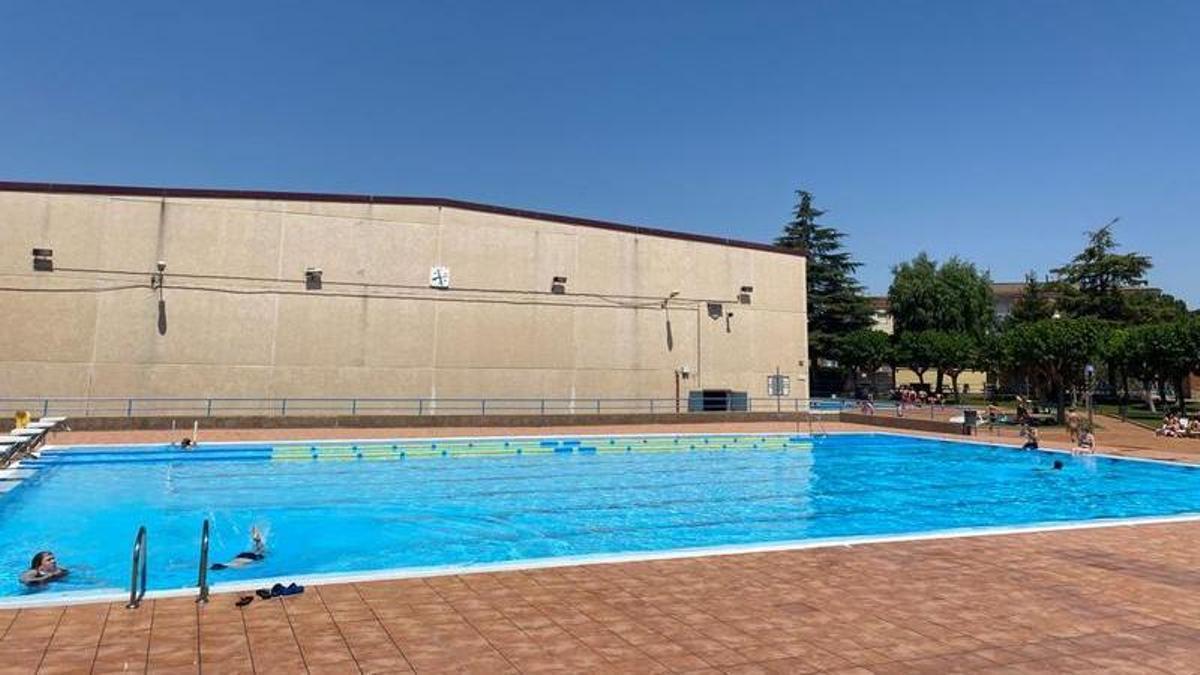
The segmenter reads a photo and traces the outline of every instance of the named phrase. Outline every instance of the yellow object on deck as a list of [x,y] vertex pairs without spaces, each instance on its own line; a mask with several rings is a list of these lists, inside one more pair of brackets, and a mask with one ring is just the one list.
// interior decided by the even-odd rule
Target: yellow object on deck
[[29,412],[21,409],[14,414],[14,427],[19,429],[27,427],[31,421],[31,416]]

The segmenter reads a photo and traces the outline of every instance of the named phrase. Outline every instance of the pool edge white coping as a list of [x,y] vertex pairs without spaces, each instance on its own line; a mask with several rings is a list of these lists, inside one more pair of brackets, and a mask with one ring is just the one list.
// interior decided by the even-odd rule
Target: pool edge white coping
[[[541,558],[469,565],[452,565],[432,567],[398,568],[356,573],[326,573],[252,579],[210,585],[210,593],[249,592],[276,584],[327,585],[548,569],[566,567],[630,563],[781,552],[828,548],[847,548],[867,545],[1026,534],[1200,521],[1200,512],[1165,516],[1105,519],[994,527],[960,528],[928,532],[887,535],[871,535],[637,552]],[[9,610],[127,601],[130,593],[103,590],[95,592],[78,591],[0,598],[0,611]],[[148,590],[143,600],[198,596],[198,586],[172,589]]]

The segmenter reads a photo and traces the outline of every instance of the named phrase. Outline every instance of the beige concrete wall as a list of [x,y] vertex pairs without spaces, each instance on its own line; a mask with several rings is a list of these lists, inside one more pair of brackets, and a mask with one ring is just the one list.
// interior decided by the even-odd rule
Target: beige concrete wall
[[[675,368],[686,367],[694,374],[684,388],[729,388],[764,397],[767,377],[777,367],[793,377],[793,395],[807,395],[804,259],[784,254],[444,207],[344,203],[0,192],[0,287],[71,290],[62,293],[0,292],[0,396],[493,397],[673,397]],[[146,284],[157,259],[167,261],[166,332],[160,335],[158,297]],[[32,273],[30,248],[52,247],[58,272]],[[438,264],[450,267],[453,290],[428,289],[429,268]],[[307,293],[301,281],[308,265],[324,269],[325,289]],[[527,293],[548,290],[553,275],[569,277],[566,297]],[[704,300],[725,301],[732,320],[708,318]],[[733,304],[742,285],[755,286],[752,305]],[[659,303],[674,289],[681,293],[664,312]],[[261,279],[190,279],[183,274]],[[139,288],[98,293],[126,283]],[[665,329],[669,315],[673,340],[669,348]],[[142,272],[131,276],[108,273],[117,269]]]

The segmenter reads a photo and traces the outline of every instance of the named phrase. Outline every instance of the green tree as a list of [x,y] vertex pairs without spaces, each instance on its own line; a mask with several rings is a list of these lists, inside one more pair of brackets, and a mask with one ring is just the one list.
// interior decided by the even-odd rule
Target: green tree
[[961,332],[930,331],[922,334],[923,338],[927,341],[932,355],[933,364],[940,372],[949,375],[956,402],[961,401],[961,392],[958,386],[958,377],[962,372],[979,366],[980,362],[978,341],[968,334]]
[[1058,421],[1062,422],[1065,417],[1065,398],[1068,388],[1083,384],[1085,366],[1101,357],[1107,340],[1107,328],[1103,323],[1091,318],[1074,319],[1065,318],[1043,320],[1032,323],[1015,325],[1004,333],[1005,350],[1012,365],[1022,369],[1032,377],[1045,383],[1057,401]]
[[925,386],[924,375],[928,370],[936,365],[936,361],[931,336],[935,331],[925,331],[917,332],[910,331],[896,335],[894,361],[900,366],[912,370],[917,377],[920,385]]
[[[897,334],[933,331],[963,333],[978,342],[995,327],[994,301],[990,278],[986,272],[981,273],[974,265],[954,257],[939,265],[922,251],[913,260],[902,263],[893,269],[893,280],[888,293],[889,305]],[[938,366],[935,389],[941,391],[945,370]]]
[[1182,412],[1186,409],[1183,394],[1186,388],[1186,379],[1190,373],[1200,370],[1200,320],[1192,319],[1136,327],[1131,332],[1136,349],[1147,373],[1152,373],[1159,383],[1165,406],[1165,389],[1167,384],[1173,385],[1177,394],[1177,404]]
[[989,274],[980,271],[972,264],[953,257],[939,265],[922,251],[912,260],[893,267],[893,280],[888,292],[889,309],[894,320],[896,333],[936,330],[965,333],[978,338],[990,331],[994,326],[994,301]]
[[1143,324],[1174,322],[1185,318],[1189,315],[1186,303],[1168,294],[1151,289],[1141,289],[1128,292],[1124,295],[1124,300],[1129,322],[1134,325]]
[[1116,253],[1118,246],[1112,231],[1115,220],[1096,231],[1087,233],[1088,242],[1084,249],[1067,264],[1052,271],[1064,282],[1064,294],[1058,303],[1068,315],[1078,317],[1091,317],[1125,324],[1133,319],[1127,290],[1146,286],[1145,275],[1152,266],[1150,258],[1137,253]]
[[890,336],[882,331],[865,329],[848,334],[842,339],[839,351],[839,363],[850,371],[851,376],[856,380],[860,374],[871,377],[870,386],[874,394],[875,382],[871,376],[883,367],[893,362],[893,354]]
[[854,261],[849,253],[843,249],[844,234],[835,228],[817,222],[825,212],[814,207],[811,193],[804,190],[797,190],[798,202],[794,210],[792,219],[776,242],[777,246],[805,251],[807,256],[807,292],[810,356],[812,360],[836,360],[840,339],[847,334],[870,327],[873,323],[873,313],[860,285],[854,276],[861,263]]
[[1054,313],[1054,306],[1048,294],[1047,284],[1038,281],[1036,274],[1030,270],[1025,276],[1025,286],[1011,308],[1009,315],[1009,321],[1019,323],[1029,323],[1051,318]]
[[937,277],[937,263],[924,252],[920,253],[910,261],[903,262],[893,268],[893,279],[888,291],[888,308],[893,319],[896,335],[941,328],[941,307],[946,301]]

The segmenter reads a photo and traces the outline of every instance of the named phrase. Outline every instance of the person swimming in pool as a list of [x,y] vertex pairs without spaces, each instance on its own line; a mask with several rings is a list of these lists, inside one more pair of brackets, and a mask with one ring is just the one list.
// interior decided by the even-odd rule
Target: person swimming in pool
[[264,559],[266,554],[265,538],[257,526],[252,526],[250,532],[252,547],[251,551],[244,551],[238,554],[232,559],[225,563],[215,563],[210,566],[210,569],[216,571],[227,569],[232,569],[241,568]]
[[21,573],[19,581],[29,586],[39,586],[62,579],[67,576],[68,572],[66,568],[58,566],[56,559],[53,553],[49,551],[41,551],[34,555],[29,568]]

